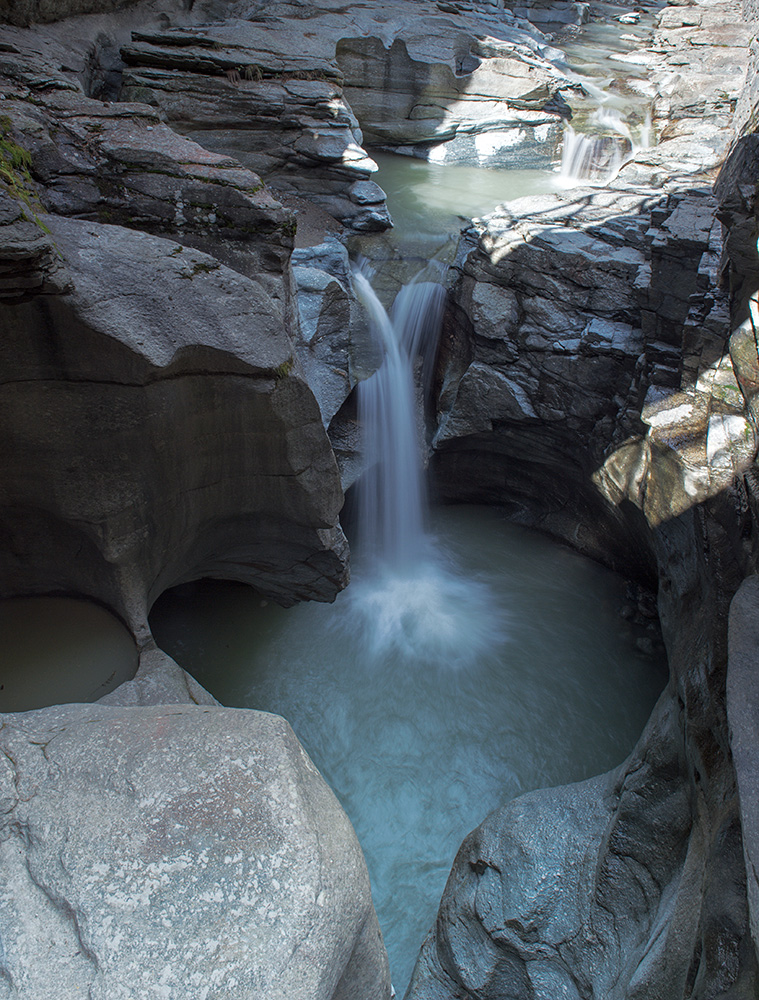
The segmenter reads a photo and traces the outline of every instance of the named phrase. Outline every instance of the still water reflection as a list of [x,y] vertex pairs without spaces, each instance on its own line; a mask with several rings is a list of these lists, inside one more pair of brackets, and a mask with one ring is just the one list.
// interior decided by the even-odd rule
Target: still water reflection
[[133,676],[137,668],[138,654],[134,640],[123,624],[105,609],[88,601],[65,597],[35,596],[0,601],[0,712],[24,711],[64,703],[96,701]]

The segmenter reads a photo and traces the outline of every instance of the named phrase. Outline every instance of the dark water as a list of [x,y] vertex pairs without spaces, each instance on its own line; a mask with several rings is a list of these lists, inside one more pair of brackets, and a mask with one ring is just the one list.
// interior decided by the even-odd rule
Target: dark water
[[583,779],[619,764],[632,748],[667,678],[663,661],[638,652],[633,631],[620,614],[625,584],[592,562],[536,534],[511,525],[493,508],[438,509],[433,518],[437,541],[411,571],[365,579],[358,559],[352,585],[331,605],[305,604],[286,610],[268,603],[242,585],[207,581],[166,593],[154,607],[150,622],[159,643],[226,705],[259,708],[285,716],[341,801],[355,827],[367,858],[396,990],[405,990],[421,941],[431,925],[459,841],[491,810],[529,789]]
[[138,659],[135,643],[124,625],[104,609],[87,601],[60,597],[28,597],[0,601],[0,712],[24,711],[62,703],[95,701],[135,674]]

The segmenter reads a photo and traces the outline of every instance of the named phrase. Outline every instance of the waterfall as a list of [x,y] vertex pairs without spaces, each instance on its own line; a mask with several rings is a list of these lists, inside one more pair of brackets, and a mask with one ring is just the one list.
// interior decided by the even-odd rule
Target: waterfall
[[647,148],[650,144],[651,122],[649,114],[638,130],[640,134],[636,142],[629,126],[619,111],[601,106],[589,118],[589,124],[593,131],[586,133],[576,132],[568,123],[564,130],[560,176],[567,187],[579,183],[604,184],[612,180],[627,161],[640,149]]
[[[368,314],[374,334],[382,345],[386,356],[378,371],[359,386],[359,413],[364,435],[365,471],[359,483],[359,557],[349,592],[352,613],[345,619],[345,628],[358,634],[363,654],[372,659],[406,663],[411,671],[422,665],[436,669],[470,667],[501,649],[506,638],[504,628],[506,612],[498,606],[490,586],[466,573],[425,529],[426,502],[420,442],[423,438],[421,405],[425,384],[428,389],[442,320],[445,290],[438,284],[416,280],[401,290],[388,316],[363,272],[354,273],[355,289]],[[421,375],[419,391],[414,377],[417,373]]]
[[571,126],[567,124],[564,134],[560,177],[570,185],[579,182],[604,183],[612,179],[629,157],[631,149],[631,142],[621,135],[576,133]]
[[356,290],[369,315],[372,329],[384,348],[385,358],[379,370],[359,387],[359,415],[364,432],[366,472],[360,487],[360,511],[361,541],[364,552],[396,568],[417,560],[425,540],[423,527],[425,500],[422,473],[417,398],[413,373],[418,359],[421,355],[423,392],[429,389],[434,353],[437,347],[445,293],[441,285],[419,281],[406,285],[397,296],[390,317],[385,311],[365,275],[359,271],[354,275]]

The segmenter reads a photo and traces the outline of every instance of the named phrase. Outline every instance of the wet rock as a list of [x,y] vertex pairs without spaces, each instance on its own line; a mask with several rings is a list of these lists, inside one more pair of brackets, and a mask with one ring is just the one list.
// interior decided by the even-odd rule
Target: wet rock
[[129,708],[76,705],[2,717],[0,791],[3,813],[0,858],[4,875],[0,897],[0,964],[8,998],[87,995],[105,1000],[142,996],[178,1000],[234,994],[297,1000],[385,1000],[390,994],[387,960],[372,904],[366,867],[351,824],[283,719],[270,715],[203,704]]
[[[512,503],[515,516],[559,534],[597,554],[610,549],[603,536],[625,537],[615,514],[609,522],[589,479],[611,443],[640,426],[632,411],[644,347],[637,278],[645,263],[646,218],[640,214],[646,195],[584,189],[571,198],[554,195],[515,201],[472,227],[460,248],[461,272],[451,296],[463,315],[456,337],[469,344],[467,367],[454,377],[462,355],[453,355],[450,371],[439,376],[445,385],[435,438],[433,466],[439,490],[446,496]],[[620,564],[641,566],[641,547],[633,529],[625,556],[619,551]],[[566,519],[569,507],[578,512],[571,530]]]
[[[666,945],[656,940],[661,923],[672,913],[673,899],[688,861],[690,822],[688,796],[679,778],[679,742],[674,714],[660,709],[649,724],[646,751],[615,772],[580,784],[530,793],[491,814],[461,845],[443,896],[435,935],[428,938],[416,967],[408,996],[416,998],[489,995],[520,998],[565,996],[577,999],[593,993],[615,999],[627,995],[617,984],[617,970],[624,954],[649,952],[649,986],[668,991],[688,969],[667,969],[661,958]],[[666,839],[666,849],[654,855],[650,850],[651,837]]]
[[147,642],[141,653],[138,670],[132,679],[121,684],[114,691],[97,700],[99,704],[125,707],[137,705],[219,705],[220,703],[170,657],[153,643]]
[[300,333],[296,346],[297,354],[309,384],[313,387],[320,407],[325,427],[329,425],[362,374],[376,366],[378,357],[371,366],[367,353],[368,331],[364,328],[353,292],[348,252],[336,238],[324,243],[304,250],[296,250],[293,255],[293,274],[296,283]]

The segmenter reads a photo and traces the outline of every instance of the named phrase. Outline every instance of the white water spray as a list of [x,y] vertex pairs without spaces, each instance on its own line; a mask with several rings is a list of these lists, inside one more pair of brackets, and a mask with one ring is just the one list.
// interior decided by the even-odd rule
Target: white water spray
[[588,132],[579,132],[567,123],[563,134],[562,157],[558,175],[563,186],[570,187],[578,184],[605,185],[614,179],[622,167],[634,157],[637,152],[650,146],[652,138],[651,116],[649,110],[644,122],[632,127],[618,107],[620,97],[608,89],[614,78],[595,81],[566,67],[567,77],[580,86],[585,95],[599,105],[587,120]]

